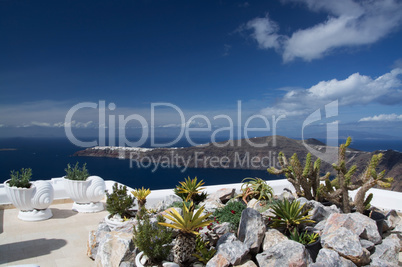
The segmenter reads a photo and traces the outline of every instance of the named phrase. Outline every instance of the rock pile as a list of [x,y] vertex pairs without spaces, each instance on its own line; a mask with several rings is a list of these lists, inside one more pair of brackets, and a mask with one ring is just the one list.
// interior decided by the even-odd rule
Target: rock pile
[[[385,214],[385,219],[381,231],[379,232],[376,222],[367,216],[357,213],[342,214],[335,205],[329,207],[317,202],[300,198],[296,200],[306,204],[305,207],[310,208],[309,213],[316,223],[308,226],[309,230],[320,234],[320,240],[322,248],[314,262],[305,246],[297,242],[290,240],[278,230],[270,228],[267,215],[271,214],[269,210],[260,213],[261,208],[257,201],[250,201],[249,207],[243,210],[237,233],[232,233],[228,223],[219,223],[209,229],[205,227],[200,232],[201,236],[212,244],[218,252],[213,257],[205,266],[214,267],[239,266],[248,267],[261,266],[315,266],[399,266],[398,258],[402,245],[402,220],[394,210],[389,211]],[[138,251],[134,247],[132,241],[132,230],[137,222],[133,221],[125,223],[112,231],[108,227],[105,222],[101,222],[96,231],[90,231],[87,255],[94,260],[97,266],[135,266],[134,259]],[[234,193],[233,189],[225,189],[210,197],[204,202],[210,211],[223,206]],[[170,197],[155,206],[161,213],[176,197]],[[199,262],[196,266],[202,266]]]

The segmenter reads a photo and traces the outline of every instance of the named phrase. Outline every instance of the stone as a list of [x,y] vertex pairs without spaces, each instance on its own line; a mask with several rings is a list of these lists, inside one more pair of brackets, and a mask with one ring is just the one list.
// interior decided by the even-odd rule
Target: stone
[[335,205],[329,206],[330,207],[325,206],[319,202],[312,200],[308,202],[314,207],[307,213],[311,216],[311,219],[318,223],[319,222],[325,220],[332,214],[336,213],[340,213],[340,211]]
[[230,261],[222,254],[217,253],[216,255],[207,262],[206,267],[226,267],[230,266]]
[[304,267],[309,265],[313,263],[313,262],[308,252],[305,248],[305,246],[297,242],[291,240],[287,240],[276,245],[271,247],[263,252],[256,255],[256,259],[260,267],[265,267],[288,266],[297,266]]
[[364,239],[360,239],[360,243],[362,246],[364,248],[370,251],[375,247],[375,244],[372,242]]
[[264,251],[277,244],[284,241],[289,240],[286,236],[279,231],[275,229],[268,229],[268,230],[265,234],[265,235],[262,246]]
[[[352,261],[357,265],[361,266],[370,263],[370,254],[367,249],[366,249],[361,246],[359,236],[355,233],[348,229],[344,227],[328,227],[328,221],[327,224],[321,236],[321,243],[323,248],[327,248],[332,249],[339,253],[342,256]],[[332,222],[331,218],[334,214],[327,220]]]
[[239,240],[243,242],[249,249],[252,254],[257,254],[259,251],[265,234],[266,228],[264,221],[260,213],[253,209],[247,208],[242,211],[241,219],[239,224],[238,235]]
[[112,266],[119,266],[120,264],[128,259],[131,259],[135,257],[135,252],[133,252],[134,248],[132,241],[132,234],[125,233],[112,231],[106,235],[103,241],[99,245],[98,252],[95,258],[95,265],[107,267]]
[[235,188],[223,188],[218,190],[214,193],[209,195],[209,198],[212,199],[219,200],[224,204],[234,197],[235,192]]
[[393,230],[398,224],[401,220],[401,218],[400,218],[395,210],[391,210],[385,215],[385,219],[383,225],[383,232],[390,231],[388,230]]
[[402,224],[398,224],[391,232],[391,234],[395,234],[397,238],[398,237],[399,238],[401,247],[402,247]]
[[364,215],[357,212],[354,213],[344,214],[335,213],[330,215],[326,222],[326,225],[323,232],[329,232],[327,231],[334,232],[339,228],[343,227],[358,235],[361,238],[366,239],[376,244],[380,243],[382,241],[382,237],[380,235],[375,221]]
[[211,199],[209,198],[199,204],[200,206],[204,206],[205,210],[205,212],[209,212],[213,213],[216,209],[223,207],[225,207],[219,199]]
[[326,224],[326,220],[322,220],[324,221],[321,221],[314,226],[314,232],[320,232],[324,230]]
[[89,233],[89,237],[87,243],[87,256],[94,260],[96,256],[100,242],[104,239],[105,235],[110,232],[110,229],[107,224],[103,221],[99,223],[98,228],[96,231],[90,231]]
[[252,260],[248,260],[243,263],[238,265],[234,265],[237,267],[258,267]]
[[311,265],[311,267],[316,267],[320,266],[325,267],[331,266],[332,267],[354,267],[356,266],[352,261],[345,259],[342,257],[336,252],[334,250],[322,248],[319,252],[316,259],[316,263]]
[[286,199],[290,201],[294,201],[295,199],[294,195],[289,192],[285,191],[279,195],[278,198],[279,200],[283,200]]
[[211,230],[219,237],[220,237],[227,233],[229,233],[231,229],[230,227],[230,223],[226,222],[218,224]]
[[217,254],[219,254],[226,258],[229,262],[230,264],[235,265],[241,263],[244,258],[245,258],[249,251],[248,247],[243,243],[237,239],[235,235],[232,233],[227,233],[222,236],[218,241],[216,246]]
[[392,234],[385,239],[384,239],[382,243],[378,245],[375,246],[375,251],[370,257],[372,261],[376,261],[378,259],[384,262],[386,262],[391,265],[390,266],[394,265],[397,266],[398,264],[399,250],[400,252],[401,247],[399,243],[399,238],[394,234]]
[[168,196],[167,196],[161,201],[156,204],[155,208],[158,212],[163,211],[165,210],[175,202],[183,202],[183,201],[179,196],[175,195],[170,195]]

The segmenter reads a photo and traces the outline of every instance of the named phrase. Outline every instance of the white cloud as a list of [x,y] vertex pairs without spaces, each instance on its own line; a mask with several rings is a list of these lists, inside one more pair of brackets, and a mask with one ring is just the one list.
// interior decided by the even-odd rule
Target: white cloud
[[258,43],[259,47],[263,49],[271,49],[269,48],[279,49],[280,45],[280,38],[281,36],[276,33],[279,31],[279,26],[273,21],[269,19],[268,15],[264,18],[256,18],[248,22],[245,27],[247,29],[251,29],[254,31],[251,35]]
[[31,125],[35,126],[46,127],[50,127],[51,125],[50,123],[44,122],[40,122],[35,121],[31,122]]
[[365,117],[359,120],[359,122],[365,122],[382,121],[386,121],[391,122],[398,121],[402,121],[402,114],[400,115],[398,115],[394,113],[392,114],[383,114],[377,115],[370,117]]
[[338,48],[371,44],[376,42],[398,28],[402,21],[402,2],[394,0],[378,1],[380,0],[356,2],[351,0],[288,0],[283,3],[294,2],[305,4],[309,10],[316,12],[324,12],[328,13],[328,19],[309,28],[297,30],[290,36],[278,34],[279,30],[279,26],[267,16],[263,18],[256,18],[248,22],[242,29],[247,29],[252,31],[251,35],[257,42],[260,48],[265,49],[269,49],[273,48],[277,51],[282,53],[283,61],[288,62],[298,58],[308,61],[320,58]]
[[398,76],[402,74],[402,69],[398,68],[375,79],[358,73],[354,73],[344,80],[333,79],[328,81],[322,81],[307,89],[297,89],[289,91],[271,107],[267,107],[260,112],[265,115],[275,115],[284,114],[288,116],[293,116],[306,114],[315,109],[336,100],[338,100],[340,106],[362,105],[377,102],[383,104],[394,104],[402,102],[402,83]]

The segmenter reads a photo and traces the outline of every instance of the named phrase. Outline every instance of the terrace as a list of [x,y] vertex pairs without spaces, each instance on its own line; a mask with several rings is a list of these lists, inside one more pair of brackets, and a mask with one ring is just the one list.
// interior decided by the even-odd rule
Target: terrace
[[[31,264],[41,266],[92,266],[96,264],[86,255],[87,248],[86,245],[88,238],[89,231],[95,230],[98,224],[108,213],[104,211],[97,213],[78,213],[71,210],[72,202],[66,195],[61,178],[55,178],[50,180],[53,186],[55,194],[55,199],[50,207],[54,216],[49,220],[34,222],[30,222],[22,221],[17,218],[18,210],[14,208],[9,202],[5,193],[4,186],[0,184],[0,266],[7,266],[27,264]],[[401,214],[402,210],[402,193],[389,191],[378,189],[369,190],[374,194],[372,205],[382,209],[394,209]],[[173,193],[171,189],[164,190],[155,190],[147,197],[147,206],[152,206],[165,197]],[[276,194],[280,194],[284,188],[291,188],[291,185],[285,180],[269,181]],[[207,186],[206,191],[211,194],[222,188],[234,188],[239,192],[241,184],[226,184],[228,185]],[[111,190],[114,181],[106,181],[107,190]],[[399,253],[399,261],[402,262],[402,253]]]

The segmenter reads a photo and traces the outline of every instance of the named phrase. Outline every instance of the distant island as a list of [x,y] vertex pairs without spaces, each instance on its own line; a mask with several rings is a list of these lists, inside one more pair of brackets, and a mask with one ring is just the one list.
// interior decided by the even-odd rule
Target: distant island
[[[289,159],[295,152],[302,162],[309,151],[301,140],[296,140],[281,136],[268,136],[255,138],[221,142],[189,147],[173,148],[149,148],[127,147],[94,147],[76,152],[73,156],[102,157],[128,159],[137,164],[144,164],[149,163],[158,164],[173,165],[181,167],[198,168],[214,168],[245,169],[264,170],[278,163],[277,157],[280,151]],[[348,151],[348,166],[355,164],[359,167],[357,174],[363,172],[373,154],[384,153],[383,159],[379,165],[379,170],[386,170],[386,176],[395,178],[390,190],[402,192],[402,153],[392,150],[368,152],[350,148]],[[315,139],[308,139],[303,142],[316,151],[326,151],[327,147],[325,144]],[[321,165],[322,172],[331,172],[335,175],[334,171],[331,164],[323,161]],[[313,154],[312,158],[316,159]]]
[[0,151],[15,151],[18,149],[12,148],[0,148]]

